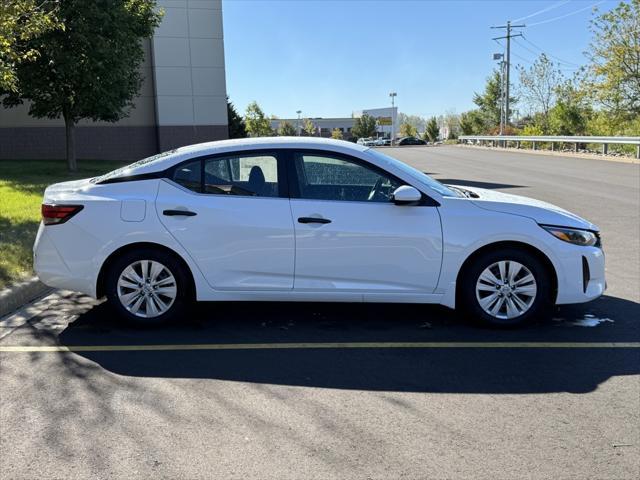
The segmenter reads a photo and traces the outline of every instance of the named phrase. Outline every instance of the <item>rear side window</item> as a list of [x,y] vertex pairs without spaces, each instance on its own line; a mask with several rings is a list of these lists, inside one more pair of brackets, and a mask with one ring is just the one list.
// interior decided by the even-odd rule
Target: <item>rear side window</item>
[[276,157],[272,155],[236,155],[226,157],[207,159],[204,166],[204,193],[212,194],[273,197],[278,197],[279,193],[278,184],[278,163]]
[[202,190],[201,160],[197,160],[182,165],[175,169],[173,177],[173,181],[192,191],[200,193]]

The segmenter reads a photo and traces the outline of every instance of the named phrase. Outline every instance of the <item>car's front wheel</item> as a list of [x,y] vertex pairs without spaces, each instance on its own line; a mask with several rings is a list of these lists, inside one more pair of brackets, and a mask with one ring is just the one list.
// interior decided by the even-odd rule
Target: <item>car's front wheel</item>
[[186,273],[181,263],[172,256],[152,249],[141,249],[125,253],[112,264],[108,272],[106,280],[106,292],[108,300],[119,314],[121,318],[137,325],[156,325],[165,323],[175,320],[188,304],[189,294]]
[[522,325],[547,316],[551,305],[552,282],[548,271],[544,264],[535,256],[526,251],[517,249],[504,249],[485,253],[476,258],[463,274],[459,299],[462,307],[475,320],[485,325],[499,327],[513,327]]

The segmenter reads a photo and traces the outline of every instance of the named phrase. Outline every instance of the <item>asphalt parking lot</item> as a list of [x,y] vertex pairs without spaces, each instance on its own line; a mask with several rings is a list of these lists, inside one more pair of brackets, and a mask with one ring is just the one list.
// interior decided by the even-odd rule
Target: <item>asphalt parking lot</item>
[[182,324],[147,332],[120,326],[105,305],[74,294],[61,294],[41,304],[42,312],[20,327],[6,323],[0,327],[0,478],[323,478],[638,478],[640,471],[640,165],[443,146],[384,149],[391,154],[447,183],[471,185],[544,199],[586,217],[601,227],[607,259],[608,294],[591,304],[560,307],[551,321],[513,332],[476,329],[443,307],[418,305],[261,304],[199,304]]

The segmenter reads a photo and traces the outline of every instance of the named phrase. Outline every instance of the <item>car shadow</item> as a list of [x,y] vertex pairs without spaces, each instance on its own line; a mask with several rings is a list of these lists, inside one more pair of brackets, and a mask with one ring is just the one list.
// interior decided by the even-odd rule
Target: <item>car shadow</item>
[[[612,297],[606,297],[591,304],[559,308],[553,320],[518,330],[502,331],[472,327],[443,307],[426,305],[282,303],[202,303],[178,325],[144,330],[119,326],[106,304],[99,305],[81,315],[59,334],[58,341],[64,346],[119,345],[168,345],[308,343],[337,342],[435,342],[444,348],[391,348],[376,345],[366,348],[267,348],[260,349],[133,351],[75,351],[80,355],[119,375],[142,377],[193,378],[311,387],[381,391],[457,393],[496,393],[590,392],[612,376],[640,374],[640,348],[449,348],[447,342],[546,342],[551,347],[558,342],[639,342],[640,336],[638,326],[640,315],[638,303]],[[595,327],[576,326],[585,319],[591,319]]]
[[458,185],[472,187],[488,189],[499,189],[522,188],[527,188],[527,186],[521,185],[508,184],[491,182],[474,181],[462,179],[442,178],[437,178],[438,181],[444,184]]

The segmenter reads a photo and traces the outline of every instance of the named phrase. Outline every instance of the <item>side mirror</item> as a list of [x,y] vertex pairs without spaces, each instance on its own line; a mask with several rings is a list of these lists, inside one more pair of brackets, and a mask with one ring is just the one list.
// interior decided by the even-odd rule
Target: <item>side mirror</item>
[[397,205],[406,205],[415,204],[421,201],[422,195],[417,189],[411,186],[405,185],[399,187],[394,191],[392,196],[393,202]]

